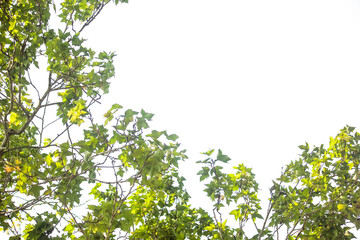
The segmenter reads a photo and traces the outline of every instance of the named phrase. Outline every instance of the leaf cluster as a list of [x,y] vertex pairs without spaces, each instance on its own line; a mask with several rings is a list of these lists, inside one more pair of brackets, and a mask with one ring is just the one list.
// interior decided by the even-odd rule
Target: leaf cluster
[[[204,184],[204,192],[213,204],[213,209],[194,208],[190,203],[191,197],[185,188],[185,179],[179,174],[178,163],[188,159],[178,141],[178,135],[149,128],[153,115],[143,110],[124,109],[120,104],[113,104],[101,117],[93,109],[101,103],[101,97],[109,91],[110,79],[116,74],[113,62],[116,54],[103,52],[97,53],[86,44],[81,32],[91,24],[107,5],[128,2],[124,0],[64,0],[56,3],[48,0],[0,0],[0,228],[14,239],[225,239],[341,239],[353,239],[352,229],[360,229],[360,204],[359,177],[360,135],[351,127],[345,127],[335,138],[331,138],[328,149],[323,146],[310,148],[308,144],[300,146],[302,152],[299,159],[288,164],[282,174],[274,181],[269,193],[269,206],[266,211],[262,211],[258,196],[259,186],[251,169],[242,164],[236,165],[231,173],[226,172],[224,166],[232,160],[220,150],[203,152],[205,159],[197,162],[201,168],[197,175]],[[47,75],[36,74],[37,68]],[[61,22],[54,27],[51,22]],[[255,234],[251,235],[250,226]]]

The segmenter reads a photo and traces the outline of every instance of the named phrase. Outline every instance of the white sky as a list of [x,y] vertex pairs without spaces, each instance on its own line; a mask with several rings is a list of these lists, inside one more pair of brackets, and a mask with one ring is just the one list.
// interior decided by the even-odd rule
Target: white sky
[[[218,0],[130,0],[129,4],[106,8],[85,32],[88,38],[88,44],[97,50],[116,51],[116,77],[113,81],[110,94],[104,98],[103,112],[115,101],[127,108],[155,113],[153,128],[177,134],[190,159],[181,168],[187,180],[190,194],[198,198],[200,190],[196,173],[200,168],[193,164],[200,157],[199,153],[212,148],[220,148],[233,159],[231,165],[242,163],[253,168],[262,189],[261,198],[268,199],[268,189],[271,185],[271,180],[279,176],[282,166],[297,158],[300,151],[297,147],[307,141],[312,145],[327,144],[328,140],[347,124],[360,128],[360,96],[360,0]],[[194,205],[203,206],[203,199],[194,199]]]
[[[116,77],[113,81],[110,95],[104,98],[106,105],[117,102],[127,108],[155,113],[152,127],[179,135],[182,146],[188,150],[189,160],[184,171],[192,186],[197,186],[198,177],[189,178],[199,170],[192,163],[199,159],[199,152],[206,151],[210,148],[220,148],[233,159],[232,165],[243,163],[252,168],[266,194],[262,196],[266,198],[272,179],[278,176],[282,166],[297,158],[300,151],[297,147],[307,141],[311,145],[327,144],[329,137],[337,134],[345,125],[360,126],[359,96],[360,84],[360,2],[353,0],[281,0],[224,0],[220,1],[210,0],[130,0],[129,4],[107,8],[86,32],[89,39],[87,43],[97,50],[116,50]],[[190,193],[198,192],[198,187],[192,187]]]

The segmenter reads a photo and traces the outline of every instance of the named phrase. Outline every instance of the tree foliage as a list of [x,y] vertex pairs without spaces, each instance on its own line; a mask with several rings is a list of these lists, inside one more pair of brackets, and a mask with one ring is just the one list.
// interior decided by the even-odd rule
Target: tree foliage
[[[175,134],[150,129],[149,123],[154,115],[144,111],[124,110],[121,105],[115,104],[99,119],[93,112],[93,106],[100,104],[101,96],[109,91],[109,81],[114,75],[113,60],[116,54],[104,52],[97,53],[87,46],[82,33],[100,13],[106,5],[127,2],[126,0],[72,0],[65,0],[59,3],[47,0],[2,0],[0,7],[0,227],[13,239],[261,239],[354,239],[350,229],[360,228],[360,202],[359,179],[360,135],[351,127],[345,127],[335,138],[331,138],[329,147],[299,146],[303,151],[299,159],[288,164],[279,178],[273,181],[269,197],[269,208],[265,211],[261,210],[258,194],[259,186],[251,169],[239,163],[232,173],[226,173],[222,167],[231,161],[221,150],[204,152],[204,160],[197,161],[200,165],[199,178],[205,183],[204,190],[214,207],[208,211],[190,206],[190,197],[184,186],[185,179],[178,172],[178,162],[188,159],[181,147]],[[227,219],[232,219],[236,224],[228,223]],[[40,75],[38,69],[47,75]]]

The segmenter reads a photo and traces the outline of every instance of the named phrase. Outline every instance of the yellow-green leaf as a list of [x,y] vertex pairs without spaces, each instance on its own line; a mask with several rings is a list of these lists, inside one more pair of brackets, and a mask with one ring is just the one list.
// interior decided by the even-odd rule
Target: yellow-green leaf
[[51,155],[47,155],[45,159],[45,163],[46,162],[48,166],[50,166],[52,162],[52,158]]
[[345,204],[339,204],[337,205],[338,211],[342,211],[346,209],[347,205]]
[[211,225],[204,228],[205,230],[212,231],[215,229],[215,225],[213,224],[211,224]]

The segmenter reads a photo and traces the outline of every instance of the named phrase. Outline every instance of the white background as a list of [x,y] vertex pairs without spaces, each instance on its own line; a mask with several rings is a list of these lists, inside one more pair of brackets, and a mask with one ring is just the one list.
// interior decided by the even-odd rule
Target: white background
[[[284,0],[256,0],[252,1],[232,0],[217,1],[213,0],[130,0],[130,3],[108,8],[97,18],[85,33],[88,39],[87,44],[98,50],[116,51],[116,77],[113,81],[110,94],[104,98],[103,111],[116,101],[126,108],[156,113],[151,127],[179,135],[182,146],[188,150],[189,160],[182,165],[182,172],[189,181],[187,185],[191,194],[197,197],[201,191],[196,173],[200,169],[193,163],[200,158],[199,153],[214,148],[220,148],[233,159],[231,164],[244,163],[253,169],[263,191],[259,196],[267,199],[271,180],[279,176],[282,166],[299,157],[300,151],[297,146],[307,142],[311,145],[327,144],[330,136],[334,136],[347,124],[358,128],[360,121],[359,95],[360,63],[360,2],[353,0],[304,0],[300,1]],[[202,197],[193,200],[194,205],[203,205]]]
[[242,163],[253,168],[262,189],[260,196],[266,201],[271,180],[279,176],[282,166],[297,158],[300,151],[297,147],[307,141],[312,145],[327,144],[328,140],[347,124],[360,127],[359,89],[360,69],[360,2],[356,0],[224,0],[220,1],[210,0],[130,0],[129,4],[107,7],[84,33],[88,39],[87,44],[97,50],[116,51],[116,77],[113,81],[110,94],[104,97],[103,105],[97,109],[104,112],[113,103],[118,102],[126,108],[156,113],[151,127],[179,135],[183,148],[188,149],[189,160],[183,163],[180,170],[188,180],[187,186],[193,198],[193,206],[205,206],[196,172],[200,169],[195,163],[200,157],[199,153],[212,148],[220,148],[233,159],[231,165]]

